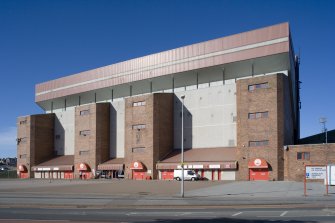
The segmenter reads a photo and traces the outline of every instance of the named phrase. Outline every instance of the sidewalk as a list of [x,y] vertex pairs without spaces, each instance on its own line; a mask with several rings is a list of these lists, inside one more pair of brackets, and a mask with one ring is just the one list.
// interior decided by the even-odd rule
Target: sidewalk
[[129,181],[125,180],[115,181],[70,181],[44,181],[33,180],[29,181],[0,181],[0,206],[11,206],[67,207],[88,208],[103,208],[134,207],[142,208],[151,207],[159,208],[162,207],[192,207],[211,206],[215,207],[236,206],[246,205],[250,206],[269,205],[318,206],[326,207],[335,206],[335,187],[329,187],[329,195],[325,197],[325,186],[320,183],[308,183],[307,198],[303,194],[303,183],[299,182],[191,182],[185,182],[185,198],[180,198],[180,182],[172,181]]

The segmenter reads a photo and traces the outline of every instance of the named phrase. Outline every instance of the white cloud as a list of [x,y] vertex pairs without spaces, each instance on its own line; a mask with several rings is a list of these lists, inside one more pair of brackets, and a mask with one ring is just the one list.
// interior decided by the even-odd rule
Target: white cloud
[[3,157],[12,157],[16,156],[16,146],[17,128],[15,127],[8,127],[10,128],[0,130],[0,158]]

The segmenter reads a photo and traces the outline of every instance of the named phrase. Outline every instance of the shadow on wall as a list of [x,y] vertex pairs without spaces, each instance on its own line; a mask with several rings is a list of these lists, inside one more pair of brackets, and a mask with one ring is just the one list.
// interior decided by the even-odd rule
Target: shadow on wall
[[117,112],[112,103],[110,106],[110,149],[109,158],[114,157],[112,158],[116,157],[117,145]]
[[[181,139],[182,119],[182,99],[179,97],[175,95],[174,98],[174,148],[177,149],[181,149]],[[193,117],[190,111],[184,105],[183,109],[184,113],[184,149],[189,147],[189,149],[193,147],[192,140],[193,142]],[[186,97],[185,100],[187,100]]]
[[54,123],[55,129],[55,133],[54,137],[55,154],[53,154],[57,156],[60,155],[65,155],[65,130],[60,121],[58,117],[56,115],[55,118],[55,125]]

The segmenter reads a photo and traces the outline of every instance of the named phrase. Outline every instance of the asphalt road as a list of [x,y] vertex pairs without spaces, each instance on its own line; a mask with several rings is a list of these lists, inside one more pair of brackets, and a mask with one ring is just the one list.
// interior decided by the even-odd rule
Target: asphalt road
[[170,222],[180,223],[184,222],[189,223],[193,222],[197,223],[204,222],[235,222],[248,223],[255,222],[259,223],[264,222],[335,222],[335,209],[323,208],[275,208],[260,207],[256,208],[176,208],[168,209],[164,208],[154,209],[127,209],[85,209],[33,208],[0,208],[0,222],[30,222],[84,222],[161,222],[165,223]]

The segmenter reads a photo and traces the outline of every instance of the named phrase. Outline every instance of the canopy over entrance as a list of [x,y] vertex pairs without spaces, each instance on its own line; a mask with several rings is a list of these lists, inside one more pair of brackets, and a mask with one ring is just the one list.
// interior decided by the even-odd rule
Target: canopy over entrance
[[268,164],[266,160],[264,159],[258,158],[257,158],[250,160],[248,163],[248,167],[249,169],[256,168],[263,168],[267,169],[268,168]]
[[143,163],[139,161],[134,161],[136,162],[131,163],[130,169],[135,170],[143,170],[144,168],[144,164]]

